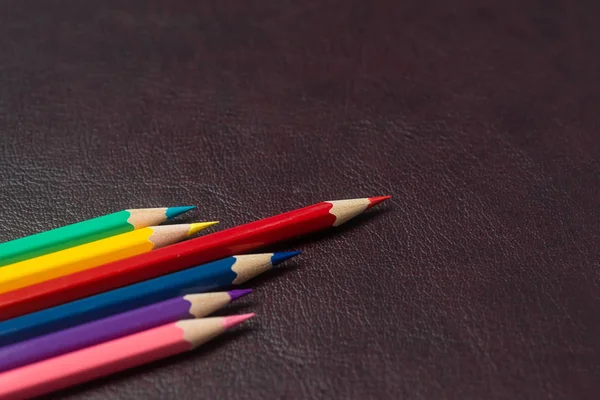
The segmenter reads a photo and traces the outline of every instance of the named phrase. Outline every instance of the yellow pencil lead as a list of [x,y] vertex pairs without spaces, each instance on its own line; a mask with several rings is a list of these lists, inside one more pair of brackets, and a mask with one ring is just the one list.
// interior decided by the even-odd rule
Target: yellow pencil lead
[[194,223],[190,224],[190,228],[188,232],[188,236],[194,235],[195,234],[211,226],[215,225],[219,223],[219,221],[212,221],[208,222]]

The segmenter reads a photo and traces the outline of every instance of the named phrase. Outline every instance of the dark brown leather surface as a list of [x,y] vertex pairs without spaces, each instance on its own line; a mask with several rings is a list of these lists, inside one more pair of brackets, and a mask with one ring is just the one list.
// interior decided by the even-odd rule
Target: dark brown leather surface
[[50,396],[73,399],[597,399],[600,391],[600,112],[600,2],[559,0],[255,1],[102,2],[9,0],[0,3],[0,236],[4,240],[129,207],[199,204],[196,220],[220,219],[225,228],[323,200],[392,194],[393,201],[342,229],[281,246],[306,252],[286,269],[254,282],[256,293],[229,311],[257,311],[256,321],[200,350]]

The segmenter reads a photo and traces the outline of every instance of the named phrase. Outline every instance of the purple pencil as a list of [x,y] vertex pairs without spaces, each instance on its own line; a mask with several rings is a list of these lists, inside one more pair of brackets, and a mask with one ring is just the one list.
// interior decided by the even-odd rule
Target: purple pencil
[[211,293],[193,294],[171,299],[67,329],[0,348],[0,372],[19,367],[70,352],[125,336],[183,319],[204,317],[216,311],[231,302],[251,292],[250,289]]

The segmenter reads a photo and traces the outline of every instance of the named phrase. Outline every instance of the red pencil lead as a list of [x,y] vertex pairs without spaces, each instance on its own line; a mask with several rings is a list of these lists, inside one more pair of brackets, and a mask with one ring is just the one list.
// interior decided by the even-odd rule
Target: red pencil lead
[[380,196],[378,197],[373,197],[369,198],[370,204],[367,208],[371,208],[391,198],[391,196]]

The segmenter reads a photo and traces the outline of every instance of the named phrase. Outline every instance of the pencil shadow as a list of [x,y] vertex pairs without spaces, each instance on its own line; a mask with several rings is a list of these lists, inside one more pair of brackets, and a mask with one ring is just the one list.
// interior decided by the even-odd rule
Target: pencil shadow
[[[225,290],[255,289],[264,284],[279,277],[289,274],[300,268],[299,261],[301,260],[292,259],[274,268],[269,270],[255,278],[248,281],[240,285],[229,285]],[[251,299],[252,295],[251,294],[236,301],[233,305],[238,304],[247,304],[246,302]]]
[[251,309],[258,304],[256,301],[250,301],[243,304],[237,304],[230,305],[211,314],[209,317],[215,317],[228,316],[238,314],[242,314],[252,312]]
[[161,368],[173,368],[178,364],[187,362],[202,357],[206,357],[220,350],[222,347],[240,340],[243,335],[255,330],[251,327],[243,326],[230,332],[225,333],[209,342],[194,350],[182,353],[123,371],[69,388],[66,388],[38,398],[44,400],[55,400],[59,398],[80,396],[84,398],[87,392],[95,389],[107,384],[117,384],[122,382],[126,385],[126,381],[136,376],[152,372]]
[[189,216],[184,214],[184,215],[179,216],[174,218],[175,219],[168,220],[160,224],[160,225],[164,226],[168,225],[189,224],[197,222],[201,222],[198,216],[189,215]]
[[292,273],[296,270],[300,268],[299,264],[300,260],[296,259],[292,259],[270,270],[247,282],[242,285],[242,288],[255,288],[275,279]]

